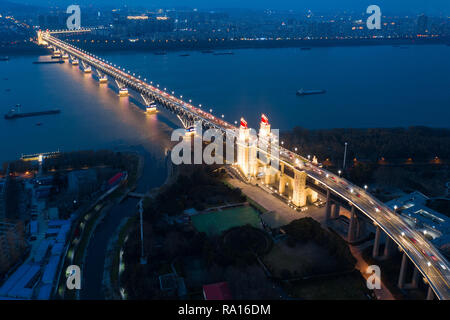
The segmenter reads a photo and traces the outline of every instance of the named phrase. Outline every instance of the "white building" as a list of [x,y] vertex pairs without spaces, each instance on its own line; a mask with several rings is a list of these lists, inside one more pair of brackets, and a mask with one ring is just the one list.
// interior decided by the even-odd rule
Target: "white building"
[[385,204],[398,213],[405,221],[409,225],[415,229],[421,231],[427,236],[432,238],[432,242],[438,247],[442,247],[450,243],[450,218],[426,206],[427,202],[430,198],[426,196],[418,191],[415,191],[411,193],[390,201]]

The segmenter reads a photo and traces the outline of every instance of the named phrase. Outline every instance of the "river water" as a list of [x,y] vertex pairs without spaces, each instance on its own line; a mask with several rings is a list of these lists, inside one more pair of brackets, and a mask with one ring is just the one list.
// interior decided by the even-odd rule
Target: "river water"
[[[164,56],[143,52],[107,52],[98,54],[108,60],[157,83],[205,108],[223,116],[232,123],[242,116],[255,128],[262,112],[268,115],[273,128],[288,129],[298,125],[310,128],[357,127],[386,127],[420,125],[449,128],[450,108],[450,71],[450,46],[430,45],[403,48],[384,46],[314,48],[310,50],[290,49],[256,49],[234,50],[234,55],[214,55],[193,51],[183,58],[180,52],[170,52]],[[0,113],[5,113],[16,104],[22,104],[22,112],[58,108],[62,110],[62,114],[37,118],[26,118],[9,121],[0,118],[1,162],[17,158],[22,154],[59,150],[67,151],[94,148],[118,149],[128,146],[140,146],[161,158],[170,143],[168,138],[171,131],[179,123],[168,121],[164,114],[146,115],[126,99],[119,99],[116,93],[68,64],[34,65],[32,61],[49,57],[15,56],[9,61],[0,63]],[[326,94],[299,97],[294,94],[299,88],[328,90]]]

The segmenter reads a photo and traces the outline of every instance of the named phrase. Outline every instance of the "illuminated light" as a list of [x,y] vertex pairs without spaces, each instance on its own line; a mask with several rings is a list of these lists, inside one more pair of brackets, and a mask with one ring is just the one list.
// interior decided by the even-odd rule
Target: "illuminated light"
[[143,15],[139,16],[127,16],[127,19],[130,20],[146,20],[150,17]]
[[248,128],[247,124],[248,125],[246,120],[243,118],[240,119],[240,124],[241,128],[246,129]]

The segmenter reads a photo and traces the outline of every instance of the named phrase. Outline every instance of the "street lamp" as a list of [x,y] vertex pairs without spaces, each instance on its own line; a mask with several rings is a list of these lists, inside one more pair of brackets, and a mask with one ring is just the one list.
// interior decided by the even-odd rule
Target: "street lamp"
[[347,148],[348,143],[346,141],[345,143],[344,154],[343,165],[343,169],[345,169],[346,162]]
[[341,176],[342,171],[340,169],[338,172],[339,176]]
[[144,266],[147,262],[144,255],[144,245],[143,240],[144,242],[143,235],[143,201],[142,199],[139,203],[140,222],[140,227],[141,245],[141,254],[140,263]]

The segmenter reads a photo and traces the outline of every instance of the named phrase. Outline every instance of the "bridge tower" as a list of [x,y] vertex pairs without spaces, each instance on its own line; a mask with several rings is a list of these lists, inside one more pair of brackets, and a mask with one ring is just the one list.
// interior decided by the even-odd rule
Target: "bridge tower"
[[39,29],[37,33],[38,45],[48,45],[48,42],[45,41],[43,37],[43,32],[40,30]]
[[268,118],[265,114],[262,114],[261,117],[261,121],[260,125],[259,136],[262,137],[266,138],[268,141],[270,138],[270,126]]
[[307,178],[306,172],[302,171],[294,170],[293,194],[292,201],[295,206],[301,207],[306,205],[307,196],[306,191],[306,176]]
[[237,163],[243,172],[246,177],[249,172],[248,161],[249,163],[249,157],[248,142],[250,134],[250,130],[247,125],[247,121],[243,118],[241,118],[240,123],[239,134],[237,144]]
[[251,130],[252,129],[248,128],[246,120],[243,118],[241,118],[238,140],[237,141],[237,162],[242,171],[246,177],[251,176],[256,176],[257,172],[257,141],[256,136],[251,134]]

